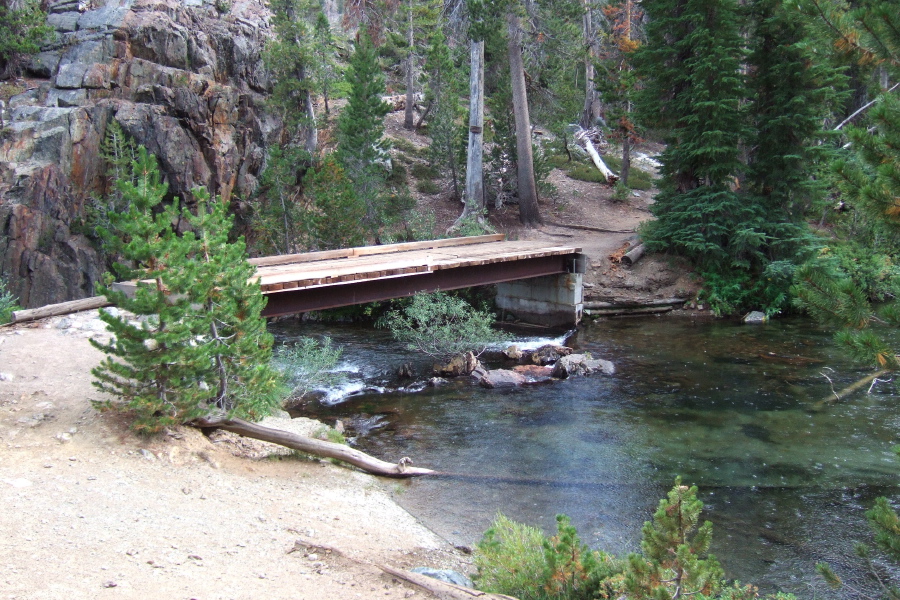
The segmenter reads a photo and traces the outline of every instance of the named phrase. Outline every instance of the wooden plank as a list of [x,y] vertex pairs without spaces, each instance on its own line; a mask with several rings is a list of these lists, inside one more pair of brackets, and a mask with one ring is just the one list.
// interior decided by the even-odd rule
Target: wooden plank
[[505,239],[505,234],[491,234],[493,235],[473,236],[463,237],[417,242],[413,242],[376,246],[361,247],[353,249],[353,256],[361,256],[382,254],[447,247],[463,246],[477,244],[503,242]]
[[341,249],[337,250],[324,251],[294,254],[269,256],[254,258],[247,260],[250,264],[258,267],[271,266],[286,264],[312,262],[344,258],[352,256],[352,249]]

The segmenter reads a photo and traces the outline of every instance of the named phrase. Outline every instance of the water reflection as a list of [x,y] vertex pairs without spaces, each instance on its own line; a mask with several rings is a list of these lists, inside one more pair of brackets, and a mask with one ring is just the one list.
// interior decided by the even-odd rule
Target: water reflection
[[[329,331],[370,385],[383,386],[382,393],[362,393],[332,407],[314,407],[323,418],[378,419],[359,443],[366,449],[389,460],[411,455],[418,464],[461,475],[405,483],[398,500],[437,532],[457,544],[473,545],[496,512],[552,530],[556,513],[569,513],[587,543],[621,553],[638,548],[641,526],[677,475],[700,486],[708,518],[715,523],[714,549],[731,577],[806,596],[838,597],[814,576],[814,563],[827,559],[850,583],[870,589],[852,550],[855,541],[870,538],[862,514],[877,495],[897,496],[898,464],[889,449],[896,443],[900,415],[891,386],[883,386],[870,395],[861,392],[845,403],[830,403],[831,385],[821,374],[825,370],[838,390],[865,375],[834,352],[829,335],[800,320],[777,321],[763,326],[694,322],[683,318],[606,321],[580,329],[570,344],[616,363],[617,376],[582,378],[507,391],[485,390],[460,383],[407,394],[391,374],[400,363],[412,361],[419,373],[427,373],[429,362],[398,348],[385,333],[333,327]],[[287,338],[301,331],[284,329],[278,334]]]

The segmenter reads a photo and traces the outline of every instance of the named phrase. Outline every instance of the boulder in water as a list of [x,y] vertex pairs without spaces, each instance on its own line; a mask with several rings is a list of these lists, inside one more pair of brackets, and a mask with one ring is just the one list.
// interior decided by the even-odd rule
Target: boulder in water
[[607,375],[612,375],[615,371],[614,365],[609,361],[601,359],[594,359],[588,354],[570,354],[572,355],[562,357],[554,364],[551,376],[562,379],[571,376],[581,376],[590,374],[594,372],[601,372]]
[[522,374],[515,371],[505,369],[489,370],[479,381],[481,386],[492,389],[496,388],[515,387],[528,383],[528,379]]
[[433,368],[435,375],[443,377],[454,377],[471,374],[479,366],[479,362],[472,352],[468,352],[453,357],[449,362],[443,365],[436,363]]

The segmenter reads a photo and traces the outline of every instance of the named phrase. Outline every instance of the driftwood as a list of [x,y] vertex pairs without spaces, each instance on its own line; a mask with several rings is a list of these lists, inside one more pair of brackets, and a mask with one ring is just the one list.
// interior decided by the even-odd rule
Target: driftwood
[[13,311],[11,317],[11,323],[19,323],[48,317],[57,316],[109,306],[112,304],[103,296],[96,296],[88,298],[44,306],[39,308]]
[[518,600],[514,597],[501,594],[495,594],[472,589],[441,581],[428,576],[379,564],[378,568],[388,574],[413,584],[426,590],[441,600],[470,600],[474,599],[489,600]]
[[[852,393],[865,386],[870,384],[876,379],[890,372],[889,370],[880,370],[872,374],[868,375],[837,392],[832,390],[832,395],[820,401],[816,404],[817,408],[825,405],[843,400]],[[831,378],[826,377],[831,383]]]
[[341,460],[370,473],[389,477],[402,478],[434,474],[433,470],[409,466],[413,462],[408,458],[403,458],[396,464],[383,461],[360,451],[344,445],[306,437],[274,428],[270,428],[239,419],[227,419],[223,417],[210,416],[193,421],[191,425],[202,428],[218,428],[248,437],[277,444],[321,457]]
[[670,298],[668,299],[652,300],[641,302],[623,302],[615,303],[611,302],[591,301],[583,303],[583,308],[588,309],[617,309],[634,308],[657,307],[663,307],[683,305],[687,300],[679,298]]
[[637,315],[663,313],[673,310],[673,306],[668,306],[629,307],[594,309],[585,309],[584,313],[590,316],[614,316]]
[[644,255],[645,249],[644,244],[639,244],[624,254],[620,260],[620,263],[627,266],[631,266],[635,263]]

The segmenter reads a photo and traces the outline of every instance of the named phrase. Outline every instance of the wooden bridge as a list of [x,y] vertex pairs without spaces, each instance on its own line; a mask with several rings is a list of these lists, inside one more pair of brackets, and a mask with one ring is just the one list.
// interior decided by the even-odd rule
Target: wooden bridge
[[[554,298],[556,286],[568,289],[580,316],[581,275],[585,270],[580,248],[546,245],[530,241],[506,241],[504,234],[355,248],[251,259],[250,263],[257,267],[256,277],[268,301],[262,315],[271,317],[409,296],[419,292],[456,289],[546,276],[571,275],[567,283],[550,283]],[[572,282],[577,279],[577,289]]]

